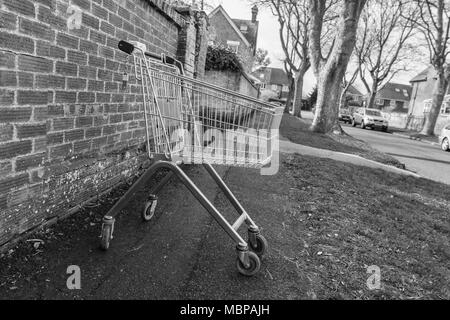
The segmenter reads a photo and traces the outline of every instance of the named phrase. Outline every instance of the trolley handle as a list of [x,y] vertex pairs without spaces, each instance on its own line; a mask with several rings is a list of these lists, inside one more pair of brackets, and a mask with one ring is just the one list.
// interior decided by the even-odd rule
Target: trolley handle
[[[153,59],[159,60],[165,63],[173,65],[179,68],[181,74],[184,74],[183,66],[182,66],[181,62],[172,57],[164,55],[164,54],[159,55],[155,53],[144,51],[145,56],[149,57]],[[130,55],[134,52],[135,46],[135,45],[126,41],[122,40],[120,42],[119,40],[118,48],[122,51]]]

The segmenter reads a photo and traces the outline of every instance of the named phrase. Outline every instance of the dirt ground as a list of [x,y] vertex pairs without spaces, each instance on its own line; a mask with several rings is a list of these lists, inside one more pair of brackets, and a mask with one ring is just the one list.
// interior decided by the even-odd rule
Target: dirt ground
[[[225,177],[226,181],[263,231],[270,244],[270,250],[263,260],[261,272],[253,278],[242,277],[236,272],[234,260],[235,254],[233,244],[211,218],[203,219],[196,238],[167,230],[171,245],[164,249],[164,257],[158,258],[158,230],[167,211],[163,209],[152,224],[136,228],[131,240],[124,240],[122,235],[115,239],[114,248],[105,255],[94,249],[101,217],[110,205],[124,190],[119,190],[90,208],[33,237],[44,240],[44,244],[36,249],[31,242],[24,241],[12,252],[0,259],[0,298],[98,298],[103,292],[102,286],[111,282],[114,294],[123,298],[148,298],[133,291],[131,284],[141,283],[148,291],[161,290],[155,287],[170,283],[177,261],[166,262],[156,273],[151,265],[142,267],[135,261],[164,259],[188,254],[181,249],[179,241],[192,243],[195,249],[187,264],[180,268],[184,274],[174,285],[176,294],[169,296],[162,292],[158,298],[203,299],[450,299],[450,217],[449,186],[422,179],[406,177],[329,160],[293,155],[282,155],[282,166],[278,175],[267,177],[259,175],[259,171],[234,168],[227,170]],[[88,278],[95,282],[90,289],[75,293],[64,291],[63,285],[66,275],[60,271],[68,261],[88,260],[89,264]],[[367,266],[377,265],[381,271],[381,290],[367,289]],[[161,199],[161,208],[165,208],[174,198],[187,193],[183,187],[175,183]],[[214,204],[230,219],[233,212],[221,193],[214,197]],[[205,217],[204,212],[190,212],[189,200],[183,207],[191,220],[198,215]],[[137,218],[129,213],[122,215],[120,224],[128,225]],[[190,228],[187,222],[177,228],[181,230]],[[171,216],[184,212],[171,212]]]

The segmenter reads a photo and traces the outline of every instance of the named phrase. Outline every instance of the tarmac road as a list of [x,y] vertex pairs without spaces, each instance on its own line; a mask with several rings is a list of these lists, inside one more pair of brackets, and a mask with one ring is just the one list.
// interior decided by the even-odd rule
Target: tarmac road
[[396,158],[400,161],[405,164],[407,169],[415,172],[425,178],[444,183],[450,184],[450,153],[442,151],[439,146],[435,146],[428,143],[413,140],[388,133],[367,129],[365,130],[358,127],[354,128],[348,125],[342,125],[344,130],[349,134],[356,138],[364,141],[373,147]]

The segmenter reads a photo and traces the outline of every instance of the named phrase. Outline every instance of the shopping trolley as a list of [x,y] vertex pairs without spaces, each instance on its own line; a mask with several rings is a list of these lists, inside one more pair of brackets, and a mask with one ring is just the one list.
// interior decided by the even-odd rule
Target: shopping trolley
[[[142,88],[143,108],[145,127],[145,137],[147,152],[152,164],[111,209],[104,217],[101,234],[101,248],[107,250],[113,237],[115,217],[125,206],[127,202],[143,184],[150,180],[161,169],[168,169],[168,173],[161,181],[151,188],[150,194],[141,214],[144,221],[150,221],[154,215],[158,199],[157,195],[175,174],[187,188],[237,245],[237,269],[242,275],[251,276],[260,270],[260,259],[267,250],[267,240],[260,234],[260,230],[211,164],[257,168],[261,168],[271,161],[275,141],[278,137],[278,131],[283,109],[247,96],[186,76],[182,64],[174,58],[147,52],[144,44],[120,41],[118,48],[132,57],[135,76]],[[202,164],[237,211],[239,218],[231,225],[185,173],[180,165]],[[248,227],[248,241],[244,240],[237,231],[245,223]]]

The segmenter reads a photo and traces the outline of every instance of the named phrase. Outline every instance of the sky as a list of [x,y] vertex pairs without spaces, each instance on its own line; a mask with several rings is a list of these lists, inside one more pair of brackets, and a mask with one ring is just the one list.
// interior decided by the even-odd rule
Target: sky
[[[257,47],[264,49],[269,51],[269,56],[272,62],[270,66],[272,67],[283,68],[282,60],[284,59],[284,54],[280,44],[278,21],[273,15],[270,9],[266,8],[260,8],[258,13],[259,27],[259,31]],[[208,2],[215,7],[221,4],[224,8],[233,19],[251,19],[251,2],[248,0],[209,0]],[[405,84],[409,84],[409,80],[425,68],[423,64],[418,64],[417,67],[410,71],[400,74],[393,79],[393,81]],[[315,79],[310,69],[310,71],[305,75],[304,87],[303,91],[306,96],[315,86]],[[360,81],[357,81],[354,85],[364,93],[365,93],[364,87]],[[349,66],[349,70],[351,70],[353,66]]]

